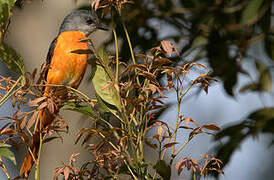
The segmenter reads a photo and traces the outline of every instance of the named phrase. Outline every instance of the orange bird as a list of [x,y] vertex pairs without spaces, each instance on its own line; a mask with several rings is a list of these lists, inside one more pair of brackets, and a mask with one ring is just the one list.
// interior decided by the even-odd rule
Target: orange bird
[[[87,50],[88,46],[87,42],[79,41],[86,38],[90,35],[90,34],[98,29],[107,30],[106,26],[100,23],[99,19],[96,14],[90,11],[86,10],[76,10],[65,17],[58,34],[51,44],[47,56],[47,64],[49,68],[46,74],[46,83],[49,84],[63,85],[70,86],[74,88],[78,87],[84,75],[87,64],[88,54],[78,54],[72,52],[78,50]],[[29,147],[32,153],[32,156],[29,151],[28,151],[20,170],[21,175],[26,178],[28,177],[34,162],[33,156],[37,159],[38,154],[38,150],[40,142],[40,132],[39,128],[36,128],[31,139]],[[42,130],[52,123],[55,117],[53,114],[49,114],[49,112],[41,111],[39,119],[42,125]],[[46,86],[43,96],[49,96],[49,91],[53,87]]]

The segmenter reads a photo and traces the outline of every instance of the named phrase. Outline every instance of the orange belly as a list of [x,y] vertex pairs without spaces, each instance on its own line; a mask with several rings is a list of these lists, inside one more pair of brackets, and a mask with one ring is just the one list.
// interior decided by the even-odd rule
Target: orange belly
[[[47,83],[49,84],[68,85],[74,87],[78,87],[86,70],[88,54],[78,54],[70,52],[81,49],[88,49],[88,45],[87,42],[79,42],[79,40],[86,38],[85,34],[79,31],[65,31],[60,34],[57,39],[56,45],[54,50],[49,69],[47,76]],[[44,91],[47,91],[51,88],[48,86]]]

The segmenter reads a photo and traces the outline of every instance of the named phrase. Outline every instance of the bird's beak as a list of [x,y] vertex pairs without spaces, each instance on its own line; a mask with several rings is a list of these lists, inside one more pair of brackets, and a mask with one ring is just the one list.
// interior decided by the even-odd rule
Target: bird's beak
[[101,30],[108,31],[110,29],[104,24],[100,24],[96,26],[98,27],[97,28]]

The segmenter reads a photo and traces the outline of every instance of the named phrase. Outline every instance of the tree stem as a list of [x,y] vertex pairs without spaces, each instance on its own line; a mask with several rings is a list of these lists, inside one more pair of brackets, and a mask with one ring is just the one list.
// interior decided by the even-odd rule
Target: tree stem
[[[131,42],[129,35],[129,34],[126,27],[125,22],[122,22],[123,27],[124,31],[125,32],[129,47],[131,55],[131,57],[134,65],[135,64],[136,64],[135,58]],[[138,76],[136,77],[137,83],[140,87],[140,84]],[[136,68],[135,70],[135,74],[137,74]]]

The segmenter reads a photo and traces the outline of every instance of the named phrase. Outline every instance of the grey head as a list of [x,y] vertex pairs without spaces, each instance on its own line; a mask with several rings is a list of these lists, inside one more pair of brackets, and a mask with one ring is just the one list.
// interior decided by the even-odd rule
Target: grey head
[[94,12],[86,10],[76,10],[66,16],[60,28],[59,35],[61,32],[68,31],[79,31],[83,32],[86,36],[90,35],[91,33],[99,29],[104,30],[108,30],[108,29],[105,25],[101,23],[98,17]]

